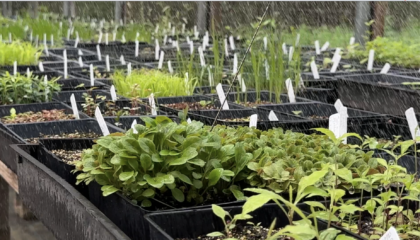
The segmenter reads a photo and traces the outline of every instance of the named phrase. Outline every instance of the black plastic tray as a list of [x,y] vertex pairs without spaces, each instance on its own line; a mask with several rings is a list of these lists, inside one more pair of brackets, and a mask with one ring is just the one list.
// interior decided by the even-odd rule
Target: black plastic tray
[[327,89],[328,88],[316,88],[306,87],[308,88],[301,89],[297,92],[297,96],[315,101],[323,102],[325,103],[334,104],[335,102],[338,98],[338,94],[336,90],[331,88]]
[[22,201],[35,215],[54,235],[57,239],[74,240],[89,240],[93,239],[114,240],[130,240],[127,236],[113,224],[80,193],[64,180],[36,159],[43,158],[37,155],[35,149],[40,145],[13,145],[12,148],[16,151],[19,156],[18,180],[19,186],[19,195]]
[[[135,119],[137,122],[137,124],[144,124],[143,119],[142,121],[141,117],[149,117],[153,118],[157,117],[152,115],[148,115],[146,116],[123,116],[119,117],[118,124],[117,123],[116,117],[104,117],[105,121],[122,129],[126,130],[130,129],[133,122]],[[171,116],[167,115],[166,117],[167,117],[171,119],[175,122],[178,122],[178,124],[180,120],[179,118],[175,116]],[[162,112],[160,111],[156,112],[160,115],[161,115],[161,113],[165,114]]]

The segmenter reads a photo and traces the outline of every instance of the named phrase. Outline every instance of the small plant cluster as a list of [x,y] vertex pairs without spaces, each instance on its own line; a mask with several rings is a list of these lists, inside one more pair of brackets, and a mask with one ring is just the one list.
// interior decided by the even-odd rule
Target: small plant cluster
[[34,112],[30,111],[16,114],[16,111],[13,107],[10,112],[10,116],[3,117],[1,120],[3,123],[8,124],[28,123],[37,122],[56,121],[61,120],[69,120],[74,119],[74,118],[73,114],[67,114],[64,109],[63,111],[62,109],[43,110],[39,112]]
[[30,43],[20,42],[5,43],[0,40],[0,53],[1,51],[0,60],[0,66],[13,66],[14,62],[16,61],[18,65],[34,65],[38,64],[39,58],[41,54],[41,50],[31,45]]
[[191,95],[196,84],[193,80],[177,77],[157,70],[137,69],[127,76],[123,71],[116,71],[113,76],[114,85],[118,93],[123,96],[129,98],[134,97],[147,98],[152,92],[157,97],[186,96]]
[[61,90],[61,85],[56,82],[59,78],[54,78],[47,81],[46,85],[44,81],[44,77],[39,76],[30,74],[29,76],[18,73],[15,75],[11,75],[8,71],[0,76],[0,105],[11,104],[20,104],[35,103],[40,102],[51,101],[53,94]]

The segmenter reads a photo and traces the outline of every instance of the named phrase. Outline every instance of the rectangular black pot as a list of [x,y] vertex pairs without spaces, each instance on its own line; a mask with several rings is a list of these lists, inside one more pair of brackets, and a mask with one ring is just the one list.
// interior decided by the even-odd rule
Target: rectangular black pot
[[339,97],[343,104],[353,108],[356,108],[385,114],[398,115],[405,115],[405,111],[412,106],[418,114],[420,110],[418,103],[420,99],[420,91],[411,89],[410,87],[402,84],[404,82],[420,82],[419,79],[411,77],[388,74],[370,74],[368,75],[337,76],[338,81],[337,90]]
[[[28,68],[31,72],[35,71],[39,71],[39,69],[38,65],[18,65],[17,68],[17,72],[21,73],[26,73],[26,72]],[[12,65],[8,65],[4,66],[0,66],[0,73],[10,72],[8,73],[13,74],[13,70],[14,66]]]
[[338,97],[338,94],[336,90],[331,88],[316,88],[306,87],[308,88],[299,89],[299,90],[296,95],[303,98],[309,99],[315,101],[327,103],[332,104],[334,104]]
[[[111,100],[111,96],[110,91],[104,90],[93,90],[89,91],[83,90],[77,90],[75,91],[65,91],[59,92],[54,94],[53,99],[53,100],[66,103],[66,104],[70,105],[70,98],[72,94],[74,94],[76,102],[81,103],[85,102],[83,95],[85,93],[89,93],[94,99],[97,95],[106,97],[106,100]],[[117,95],[118,99],[126,99],[122,97]]]
[[[45,69],[63,70],[64,68],[64,61],[62,60],[58,60],[60,61],[48,62],[43,62],[43,65]],[[78,62],[74,61],[69,61],[68,60],[67,65],[68,68],[75,67],[79,66]]]
[[38,155],[36,149],[40,145],[13,145],[12,148],[17,152],[19,164],[18,172],[19,194],[21,200],[35,215],[54,235],[57,239],[78,240],[98,239],[109,240],[128,240],[129,238],[120,230],[96,208],[80,193],[64,180],[43,164],[37,160],[43,157]]
[[[66,79],[62,78],[57,81],[58,84],[60,84],[63,91],[70,90],[79,90],[88,89],[92,88],[90,80],[80,78],[76,77],[71,77]],[[103,89],[108,87],[108,85],[106,85],[98,81],[95,81],[93,87],[100,89]]]
[[[224,229],[224,225],[221,219],[215,215],[211,209],[200,209],[202,210],[191,211],[193,210],[152,214],[145,216],[146,220],[149,224],[150,230],[150,240],[173,240],[178,238],[185,239],[198,239],[198,237],[217,231],[222,232]],[[250,213],[253,218],[249,220],[255,224],[261,224],[264,228],[269,228],[275,218],[276,220],[275,229],[283,228],[289,224],[288,218],[278,205],[274,204],[267,204]],[[223,209],[233,216],[242,212],[242,207],[238,206],[239,207],[226,207]],[[327,229],[327,225],[325,222],[318,220],[317,223],[319,231]],[[353,237],[356,239],[360,239],[355,235],[343,229],[340,229],[342,234]],[[300,220],[301,218],[298,214],[294,213],[293,220],[296,221]],[[304,215],[309,215],[305,211]]]

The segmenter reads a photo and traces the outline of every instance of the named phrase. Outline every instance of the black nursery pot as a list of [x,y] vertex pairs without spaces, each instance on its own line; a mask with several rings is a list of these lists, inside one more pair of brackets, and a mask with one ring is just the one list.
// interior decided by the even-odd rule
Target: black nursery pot
[[[49,62],[43,62],[43,64],[44,68],[48,69],[59,70],[63,70],[64,68],[64,62],[62,59],[61,61]],[[77,62],[73,61],[69,61],[68,60],[67,65],[68,68],[80,66],[79,65]]]
[[[70,98],[72,94],[74,94],[76,102],[80,104],[85,102],[85,99],[83,98],[83,94],[88,92],[90,96],[94,98],[99,95],[99,96],[103,96],[106,97],[106,100],[112,100],[111,95],[109,91],[103,90],[93,90],[89,91],[83,90],[78,90],[76,91],[64,91],[56,93],[53,96],[53,100],[60,102],[64,102],[65,103],[70,104]],[[124,99],[126,98],[120,97],[118,95],[118,99]],[[80,107],[79,110],[81,110]]]
[[68,78],[66,79],[62,78],[58,80],[57,83],[60,84],[63,91],[70,90],[78,90],[89,89],[93,87],[95,87],[101,89],[107,88],[108,86],[98,81],[96,81],[94,82],[94,86],[91,86],[91,84],[90,80],[83,79],[79,78]]
[[[140,118],[145,117],[149,117],[154,118],[157,116],[150,115],[147,115],[143,116],[124,116],[118,117],[118,121],[117,122],[117,117],[104,117],[105,121],[122,129],[126,130],[130,129],[133,122],[135,119],[137,122],[137,124],[141,124],[144,125],[144,121]],[[171,119],[175,122],[179,123],[180,119],[178,117],[174,116],[165,115],[165,117],[167,117]],[[163,112],[159,111],[157,111],[158,115],[162,116]]]
[[332,89],[336,89],[338,81],[333,77],[327,76],[320,76],[320,78],[318,79],[314,79],[312,74],[306,73],[302,73],[301,76],[304,83],[305,87],[316,88]]
[[[25,73],[27,70],[28,68],[31,72],[38,71],[39,71],[39,69],[38,65],[17,65],[17,72],[21,73]],[[12,65],[8,65],[4,66],[0,66],[0,73],[10,72],[8,73],[13,74],[13,70],[14,66]]]
[[19,195],[21,200],[54,235],[59,239],[81,239],[126,240],[130,239],[118,228],[102,213],[79,192],[75,189],[67,182],[42,163],[46,156],[39,151],[40,145],[13,145],[12,147],[18,156],[19,166],[17,174],[19,183],[20,194]]
[[332,104],[334,104],[338,97],[338,95],[335,89],[329,88],[331,89],[321,88],[312,88],[308,87],[308,88],[301,89],[297,92],[297,96],[308,99],[321,102]]
[[[191,210],[174,212],[150,214],[145,217],[146,220],[149,224],[151,240],[173,240],[178,238],[181,239],[198,239],[198,237],[203,236],[216,231],[220,232],[224,232],[224,225],[221,219],[216,216],[211,209],[201,209],[199,210]],[[267,204],[250,213],[253,219],[247,220],[255,224],[260,223],[264,228],[269,228],[275,218],[276,220],[275,230],[283,228],[290,223],[286,215],[277,204]],[[239,207],[226,207],[223,209],[233,216],[242,212],[242,207],[238,206]],[[327,229],[327,225],[324,221],[317,220],[318,229],[319,231]],[[358,239],[362,239],[357,236],[341,228],[341,234]],[[293,219],[295,221],[301,220],[301,217],[294,212]],[[245,222],[239,222],[236,224],[247,225]],[[303,212],[307,217],[309,213]],[[300,208],[302,205],[298,205]]]
[[420,91],[411,89],[410,86],[403,85],[404,82],[420,82],[418,78],[389,74],[370,74],[368,75],[337,76],[338,81],[337,90],[340,100],[347,106],[385,114],[398,115],[404,115],[406,110],[411,107],[413,107],[415,112],[420,112],[420,107],[418,104],[420,97]]

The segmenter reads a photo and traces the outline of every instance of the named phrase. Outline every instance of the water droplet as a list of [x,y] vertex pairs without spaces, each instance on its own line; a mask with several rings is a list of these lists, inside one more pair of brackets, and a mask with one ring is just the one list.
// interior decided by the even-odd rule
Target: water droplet
[[382,184],[378,186],[378,191],[382,192],[383,189],[383,185]]
[[388,166],[389,165],[394,165],[395,163],[395,161],[393,160],[389,160]]
[[355,192],[355,190],[353,186],[349,188],[349,194],[353,195]]

